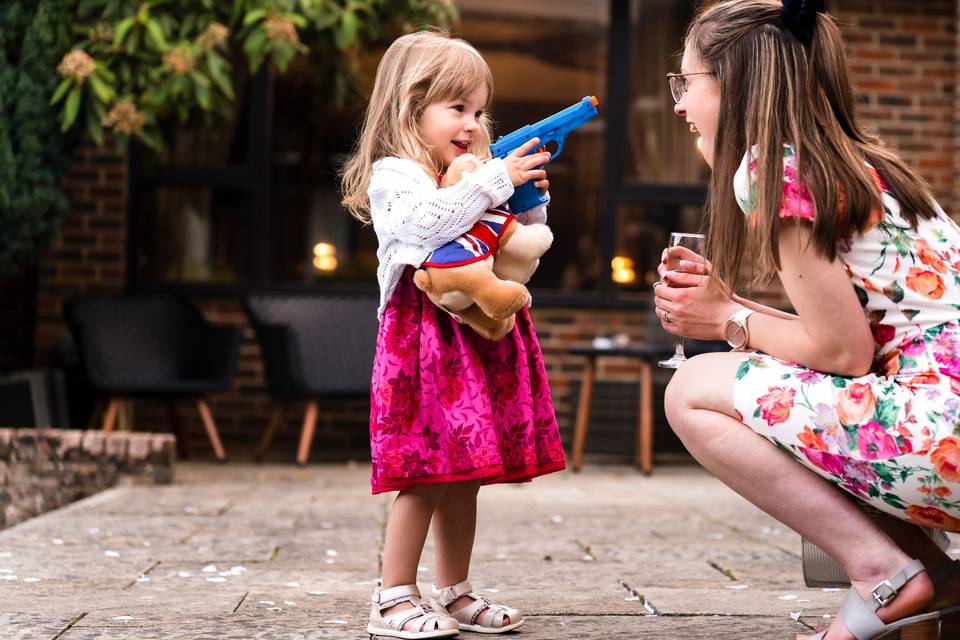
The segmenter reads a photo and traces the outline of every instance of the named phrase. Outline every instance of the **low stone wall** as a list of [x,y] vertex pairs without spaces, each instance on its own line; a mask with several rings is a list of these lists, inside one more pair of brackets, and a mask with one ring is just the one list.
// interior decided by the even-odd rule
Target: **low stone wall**
[[132,432],[115,432],[107,435],[100,431],[41,429],[0,429],[0,529],[109,488],[122,480],[150,484],[163,484],[172,482],[175,456],[175,440],[173,435]]

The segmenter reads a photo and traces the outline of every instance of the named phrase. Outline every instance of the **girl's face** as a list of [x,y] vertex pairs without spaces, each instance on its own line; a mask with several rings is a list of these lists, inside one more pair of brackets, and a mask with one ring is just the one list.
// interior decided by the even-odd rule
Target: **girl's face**
[[438,158],[442,160],[444,168],[448,167],[453,160],[462,154],[467,153],[480,131],[479,119],[488,100],[487,87],[481,87],[467,97],[451,100],[431,103],[424,109],[420,122],[421,135]]
[[679,103],[675,105],[674,110],[677,115],[684,118],[689,123],[691,132],[700,134],[701,138],[701,152],[709,167],[713,167],[715,144],[718,125],[720,101],[720,85],[718,79],[713,75],[704,74],[709,71],[701,62],[692,47],[686,46],[679,73],[686,74],[686,89]]

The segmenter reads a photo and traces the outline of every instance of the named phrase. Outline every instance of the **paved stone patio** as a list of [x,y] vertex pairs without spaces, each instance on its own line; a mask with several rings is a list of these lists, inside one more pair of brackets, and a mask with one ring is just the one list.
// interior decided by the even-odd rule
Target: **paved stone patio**
[[[381,540],[391,496],[370,496],[366,464],[314,465],[304,469],[278,465],[215,464],[178,464],[175,484],[162,487],[119,487],[0,532],[0,638],[52,640],[236,639],[300,640],[326,638],[366,638],[367,600],[378,575]],[[561,638],[737,639],[790,637],[820,623],[839,606],[842,592],[804,589],[800,572],[799,539],[695,466],[660,466],[649,479],[626,467],[588,465],[581,474],[563,472],[526,484],[489,487],[481,490],[481,515],[472,579],[475,587],[526,611],[527,623],[513,637],[534,640]],[[421,569],[421,585],[431,582],[432,552],[428,547]]]

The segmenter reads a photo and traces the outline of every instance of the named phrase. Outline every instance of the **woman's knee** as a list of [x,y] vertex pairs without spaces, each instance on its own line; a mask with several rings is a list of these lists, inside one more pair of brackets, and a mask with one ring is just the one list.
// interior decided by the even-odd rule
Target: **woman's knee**
[[401,493],[419,501],[432,508],[434,508],[443,500],[447,493],[449,485],[444,483],[429,484],[417,485]]
[[667,418],[672,428],[679,434],[690,421],[686,419],[692,410],[703,409],[733,415],[731,386],[735,368],[731,368],[731,360],[728,353],[711,353],[698,355],[690,359],[675,372],[665,390],[664,407]]

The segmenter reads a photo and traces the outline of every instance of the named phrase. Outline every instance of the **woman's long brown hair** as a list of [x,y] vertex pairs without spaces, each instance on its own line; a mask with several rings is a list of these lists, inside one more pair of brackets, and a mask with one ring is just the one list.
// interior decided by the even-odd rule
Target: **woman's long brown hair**
[[[741,275],[744,254],[749,251],[756,270],[756,282],[769,283],[780,268],[779,247],[780,213],[783,190],[783,144],[792,144],[797,155],[799,180],[805,185],[816,207],[811,240],[817,253],[833,261],[838,241],[868,229],[871,211],[882,210],[881,193],[865,162],[873,165],[901,206],[902,215],[913,224],[936,215],[936,205],[925,182],[879,140],[857,122],[856,104],[840,29],[829,14],[818,13],[812,43],[806,47],[783,26],[780,0],[724,0],[704,10],[689,27],[684,43],[720,81],[720,112],[706,210],[707,251],[714,266],[713,275],[735,290]],[[757,165],[755,213],[749,224],[737,203],[732,182],[746,150],[754,148]]]

